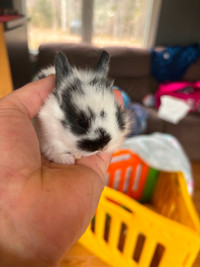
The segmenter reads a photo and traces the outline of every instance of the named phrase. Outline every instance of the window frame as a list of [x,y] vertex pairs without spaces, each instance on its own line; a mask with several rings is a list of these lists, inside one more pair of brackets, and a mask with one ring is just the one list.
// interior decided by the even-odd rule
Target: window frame
[[145,26],[143,40],[144,47],[148,48],[149,49],[153,47],[154,46],[157,32],[160,15],[162,3],[163,0],[149,0],[149,4]]

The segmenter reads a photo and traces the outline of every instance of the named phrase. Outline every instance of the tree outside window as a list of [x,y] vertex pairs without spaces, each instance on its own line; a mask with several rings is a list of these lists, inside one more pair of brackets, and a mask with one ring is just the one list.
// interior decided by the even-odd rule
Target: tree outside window
[[149,0],[100,0],[102,1],[94,0],[30,0],[26,0],[26,6],[27,14],[30,18],[29,29],[28,27],[29,45],[29,49],[37,50],[39,45],[46,42],[85,42],[92,43],[99,46],[110,45],[119,45],[144,46],[143,40],[147,19],[147,14],[149,6]]

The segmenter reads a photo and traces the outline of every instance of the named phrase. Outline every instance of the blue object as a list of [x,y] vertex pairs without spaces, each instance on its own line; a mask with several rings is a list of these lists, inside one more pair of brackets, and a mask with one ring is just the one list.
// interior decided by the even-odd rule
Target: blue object
[[127,109],[129,114],[130,120],[130,131],[127,137],[130,137],[141,134],[142,133],[146,130],[147,124],[147,120],[149,116],[149,114],[148,112],[142,105],[138,104],[130,104]]
[[128,110],[128,112],[130,120],[130,127],[129,125],[130,130],[129,135],[128,133],[127,137],[130,137],[141,134],[142,133],[146,130],[147,123],[147,119],[149,115],[148,111],[141,105],[140,104],[132,103],[130,98],[126,92],[117,86],[113,86],[112,89],[116,89],[120,91],[121,92],[124,104],[124,109]]
[[157,51],[153,49],[151,51],[151,71],[156,80],[160,82],[175,81],[180,80],[185,73],[188,67],[200,57],[200,46],[197,44],[193,44],[193,45],[181,47],[181,46],[168,47],[165,49],[161,51]]

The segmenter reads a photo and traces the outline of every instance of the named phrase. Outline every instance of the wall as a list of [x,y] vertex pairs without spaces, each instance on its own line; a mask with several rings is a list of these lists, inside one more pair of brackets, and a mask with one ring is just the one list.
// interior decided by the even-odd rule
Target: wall
[[0,7],[12,7],[12,0],[0,0]]
[[155,35],[155,40],[154,45],[158,46],[159,45],[186,45],[197,42],[200,44],[200,0],[163,0],[162,2],[160,15],[158,21],[158,25],[157,32]]
[[16,10],[21,14],[25,14],[25,0],[0,0],[0,7],[8,7],[12,8]]
[[25,15],[26,14],[25,1],[23,0],[13,0],[13,8],[19,12],[21,14]]

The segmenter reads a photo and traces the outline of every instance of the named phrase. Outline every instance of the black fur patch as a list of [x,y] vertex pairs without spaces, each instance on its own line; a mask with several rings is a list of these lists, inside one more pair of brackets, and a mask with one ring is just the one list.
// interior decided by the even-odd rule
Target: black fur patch
[[76,104],[77,103],[73,103],[72,98],[73,94],[75,93],[80,95],[80,99],[84,94],[81,81],[77,78],[75,78],[72,82],[68,83],[65,90],[63,92],[61,98],[62,99],[61,108],[63,111],[65,115],[66,119],[62,121],[63,126],[67,128],[70,128],[72,133],[79,136],[85,134],[89,131],[91,123],[92,117],[95,115],[88,108],[88,113],[79,109]]
[[67,59],[63,53],[59,52],[56,56],[55,66],[56,74],[55,82],[56,88],[59,88],[61,82],[63,77],[65,77],[69,76],[72,72],[71,66],[70,65]]
[[62,121],[63,126],[67,128],[70,128],[72,133],[78,136],[81,135],[86,134],[89,130],[91,125],[91,121],[87,114],[83,111],[79,110],[70,100],[66,101],[63,101],[62,105],[61,107],[65,114],[66,120],[67,121]]
[[76,119],[76,121],[79,127],[80,127],[88,131],[89,128],[91,124],[91,119],[84,111],[80,111]]
[[119,125],[119,129],[122,130],[126,129],[125,128],[125,116],[124,112],[121,107],[117,105],[116,117],[118,125]]
[[106,114],[104,110],[103,109],[100,113],[100,116],[103,118],[107,117],[106,116]]
[[[82,82],[77,78],[76,78],[72,81],[67,83],[66,87],[63,91],[62,97],[66,96],[67,98],[71,98],[72,94],[77,93],[75,94],[80,94],[80,98],[83,94],[84,96],[84,91],[82,87]],[[55,88],[58,90],[59,90],[59,88]]]
[[95,68],[95,72],[101,73],[105,75],[107,74],[108,68],[109,59],[109,55],[104,49],[101,53],[100,57],[97,64]]
[[78,136],[81,135],[86,134],[90,129],[92,120],[95,118],[95,114],[88,107],[88,112],[79,109],[76,105],[76,103],[73,103],[71,97],[72,92],[70,92],[71,88],[66,89],[62,96],[62,99],[61,108],[64,112],[66,118],[67,119],[62,121],[63,126],[67,128],[70,128],[72,133]]
[[96,76],[91,82],[90,80],[90,85],[99,87],[99,88],[103,88],[102,87],[107,89],[111,89],[112,85],[113,85],[113,81],[110,80],[104,77],[100,77]]
[[77,142],[77,144],[78,148],[84,151],[91,152],[97,151],[102,149],[110,142],[111,138],[111,136],[102,128],[100,128],[95,131],[99,133],[99,137],[98,138],[93,140],[89,139],[84,139],[80,141]]
[[37,76],[37,77],[39,80],[44,78],[47,77],[44,73],[39,73]]
[[69,84],[69,90],[68,88],[69,92],[73,93],[71,92],[75,92],[81,95],[84,95],[84,91],[83,90],[81,81],[77,78],[76,77],[73,81],[73,83]]
[[53,90],[52,94],[59,100],[59,98],[58,94],[56,90]]

